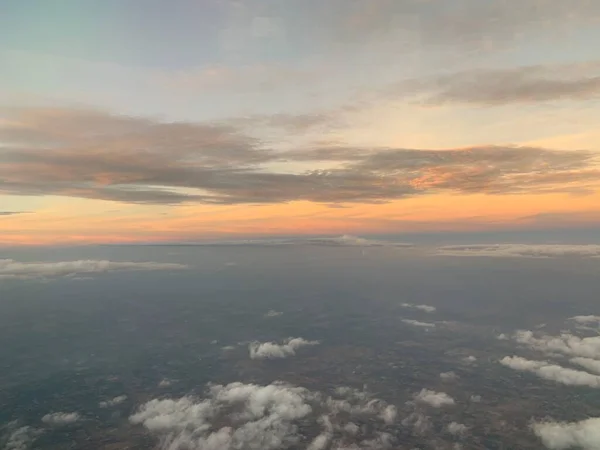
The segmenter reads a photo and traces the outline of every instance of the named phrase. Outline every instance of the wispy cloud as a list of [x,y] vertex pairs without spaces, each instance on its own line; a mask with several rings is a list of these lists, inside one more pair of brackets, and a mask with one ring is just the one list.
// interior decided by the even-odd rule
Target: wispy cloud
[[400,305],[405,308],[419,310],[429,313],[432,313],[436,311],[436,307],[430,306],[431,305],[417,304],[418,305],[408,303],[404,303]]
[[424,102],[435,105],[457,103],[475,104],[485,106],[496,106],[519,103],[536,103],[560,100],[590,100],[600,96],[600,63],[547,66],[529,66],[506,69],[482,69],[465,71],[433,78],[402,82],[395,88],[400,95],[403,91],[407,95],[414,94]]
[[469,245],[458,245],[442,246],[437,249],[437,254],[445,256],[465,256],[488,257],[503,257],[514,258],[518,257],[535,258],[574,257],[600,257],[600,245],[592,244],[571,245],[553,244],[473,244]]
[[[17,195],[57,195],[135,203],[170,204],[189,202],[213,204],[281,203],[304,200],[320,203],[376,203],[440,192],[459,193],[511,194],[550,192],[575,192],[598,183],[600,172],[596,167],[597,154],[584,151],[559,151],[531,147],[489,146],[461,149],[436,150],[344,148],[317,148],[304,151],[275,152],[259,140],[244,133],[232,125],[191,123],[169,123],[143,118],[116,116],[97,111],[64,109],[16,109],[6,113],[15,119],[1,129],[7,145],[0,150],[0,192]],[[268,165],[275,162],[324,161],[332,159],[339,162],[338,168],[297,173],[270,170]]]
[[87,274],[102,273],[120,271],[144,271],[167,270],[178,270],[187,269],[188,266],[172,263],[142,262],[119,262],[103,260],[83,260],[59,262],[20,262],[10,259],[0,260],[0,279],[18,279],[39,278],[60,277],[71,276],[81,274]]
[[411,319],[402,319],[402,322],[412,326],[428,329],[435,328],[436,324],[435,323],[431,323],[423,322]]

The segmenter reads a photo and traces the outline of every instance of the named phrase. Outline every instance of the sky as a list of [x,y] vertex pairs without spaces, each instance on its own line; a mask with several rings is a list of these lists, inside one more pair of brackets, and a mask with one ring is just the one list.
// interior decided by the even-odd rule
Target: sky
[[593,0],[387,0],[7,0],[0,3],[0,245],[39,245],[191,241],[253,236],[432,233],[470,233],[561,229],[576,235],[581,230],[600,229],[600,55],[592,43],[600,41],[600,2]]

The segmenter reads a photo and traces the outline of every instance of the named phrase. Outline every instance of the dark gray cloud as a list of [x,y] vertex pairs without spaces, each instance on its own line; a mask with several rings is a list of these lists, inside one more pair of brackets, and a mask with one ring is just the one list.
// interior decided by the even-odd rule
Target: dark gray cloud
[[[600,179],[596,153],[559,151],[531,147],[485,146],[466,149],[432,150],[366,148],[349,147],[320,148],[277,153],[255,138],[248,136],[232,125],[158,122],[154,120],[111,115],[96,111],[27,109],[13,112],[12,118],[19,126],[5,126],[2,130],[8,144],[0,150],[0,193],[17,195],[58,195],[136,203],[169,204],[192,202],[215,204],[276,203],[303,200],[332,204],[363,202],[379,203],[406,197],[441,192],[502,194],[558,191],[583,192]],[[333,161],[338,163],[338,168],[297,173],[268,170],[271,162],[288,162]]]
[[22,214],[26,212],[10,211],[0,211],[0,216],[9,216],[11,215]]

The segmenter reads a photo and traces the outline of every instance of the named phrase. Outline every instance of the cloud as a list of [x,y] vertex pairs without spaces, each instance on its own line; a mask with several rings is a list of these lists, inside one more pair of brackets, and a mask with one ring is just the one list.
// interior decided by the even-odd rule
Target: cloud
[[470,397],[470,401],[474,403],[480,403],[482,399],[483,398],[479,395],[471,395]]
[[419,412],[414,412],[401,421],[402,425],[406,427],[410,427],[415,434],[420,435],[424,435],[428,434],[433,427],[433,425],[430,418],[424,414]]
[[126,400],[127,400],[127,396],[125,395],[120,395],[106,401],[102,401],[99,403],[99,407],[102,408],[108,408],[114,406],[116,406],[122,403]]
[[320,341],[309,341],[302,338],[288,338],[283,344],[279,344],[272,342],[264,342],[266,343],[254,342],[249,345],[249,353],[251,359],[277,359],[295,355],[297,350],[301,347],[318,345]]
[[195,243],[191,243],[186,245],[211,246],[315,246],[338,247],[413,247],[414,244],[392,241],[368,239],[350,235],[343,235],[336,237],[316,237],[283,239],[264,239],[242,240],[218,241]]
[[0,217],[3,216],[8,216],[20,214],[24,214],[27,212],[19,211],[0,211]]
[[584,338],[581,338],[568,333],[564,333],[558,336],[541,335],[540,337],[536,337],[532,331],[526,330],[519,330],[513,335],[513,339],[518,343],[529,347],[533,349],[547,353],[560,353],[571,356],[577,356],[595,359],[600,359],[600,336]]
[[523,37],[528,37],[532,33],[555,33],[549,36],[560,36],[562,32],[596,24],[600,13],[600,8],[594,1],[576,0],[567,5],[559,0],[545,0],[542,5],[537,0],[525,0],[518,3],[492,2],[483,2],[475,0],[455,0],[451,5],[444,2],[413,0],[402,1],[376,0],[366,3],[338,0],[327,3],[326,11],[322,14],[324,23],[336,42],[361,43],[368,49],[381,47],[398,51],[423,51],[432,46],[461,53],[478,57],[484,52],[488,53],[515,45]]
[[519,103],[535,103],[562,100],[588,100],[600,96],[600,64],[589,64],[583,65],[529,66],[506,69],[481,69],[465,71],[417,82],[406,82],[405,88],[411,88],[418,93],[421,89],[424,103],[439,105],[444,104],[463,103],[487,106],[495,106]]
[[472,363],[477,361],[477,357],[473,356],[474,355],[470,355],[462,359],[466,362],[471,363]]
[[451,371],[447,372],[444,372],[440,373],[440,377],[442,380],[443,381],[453,381],[458,379],[459,377],[455,372]]
[[465,434],[469,428],[465,425],[460,423],[454,422],[449,423],[446,428],[449,433],[456,436]]
[[418,327],[429,329],[437,327],[436,326],[436,324],[432,323],[423,322],[415,320],[409,319],[402,319],[402,322],[413,326]]
[[10,422],[6,428],[9,430],[7,435],[0,440],[5,450],[28,450],[37,438],[42,432],[41,430],[28,426],[17,427],[15,422]]
[[571,363],[578,365],[593,373],[600,374],[600,360],[593,359],[589,358],[579,357],[575,357],[570,360]]
[[412,309],[420,310],[428,313],[432,313],[436,311],[436,307],[431,306],[427,305],[417,305],[406,303],[401,304],[401,306],[405,308]]
[[42,417],[42,422],[48,425],[55,426],[63,426],[75,423],[81,419],[80,414],[75,412],[70,413],[60,412],[53,413],[47,414]]
[[83,274],[102,273],[120,271],[146,271],[169,270],[180,270],[188,268],[184,265],[171,263],[143,262],[119,262],[103,260],[83,260],[59,262],[20,262],[9,259],[0,260],[0,279],[19,279],[61,277]]
[[501,364],[518,371],[523,371],[533,373],[539,377],[551,381],[553,381],[567,385],[583,386],[587,386],[596,388],[600,388],[600,376],[591,374],[586,372],[567,368],[544,361],[538,361],[530,360],[520,357],[514,356],[510,357],[508,356],[499,361]]
[[454,405],[455,403],[454,399],[447,394],[442,392],[437,392],[427,389],[423,389],[414,396],[415,400],[422,403],[425,403],[436,408],[439,408],[443,406],[447,406]]
[[[337,389],[331,396],[279,382],[264,386],[239,383],[210,386],[204,398],[199,399],[188,396],[177,399],[154,399],[142,405],[129,419],[134,424],[140,424],[161,439],[161,448],[172,450],[182,449],[191,450],[223,450],[239,448],[271,450],[295,447],[315,450],[352,445],[362,448],[390,449],[395,441],[391,433],[396,414],[394,406],[363,392],[348,388]],[[365,421],[369,421],[369,428],[358,426]]]
[[533,423],[532,428],[534,432],[542,441],[547,448],[557,450],[576,448],[580,448],[584,450],[596,450],[600,449],[600,418],[590,418],[579,422],[562,422],[548,421]]
[[473,244],[469,245],[458,245],[442,246],[437,249],[437,254],[444,256],[467,256],[490,257],[503,257],[514,258],[518,257],[533,258],[576,257],[600,257],[600,245],[588,244],[575,245],[551,244]]
[[269,310],[265,315],[266,318],[271,318],[280,316],[284,313],[277,311],[273,310]]
[[600,316],[594,315],[580,315],[578,316],[574,316],[569,319],[585,325],[592,324],[600,324]]
[[[390,148],[331,147],[282,152],[271,149],[267,144],[229,124],[178,122],[163,122],[147,118],[119,116],[93,110],[69,109],[15,108],[4,113],[12,119],[0,127],[5,144],[0,151],[0,193],[15,195],[53,195],[145,204],[203,203],[208,204],[264,204],[306,201],[329,204],[358,203],[377,203],[440,192],[457,193],[513,194],[543,192],[579,192],[598,182],[597,153],[582,151],[560,151],[534,147],[490,146],[441,150]],[[324,170],[318,169],[299,173],[271,167],[294,163],[299,161],[337,161],[336,168]]]

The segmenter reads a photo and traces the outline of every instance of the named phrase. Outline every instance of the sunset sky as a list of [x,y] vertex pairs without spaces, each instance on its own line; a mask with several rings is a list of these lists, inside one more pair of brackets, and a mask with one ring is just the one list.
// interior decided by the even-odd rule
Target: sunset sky
[[0,244],[10,245],[179,241],[286,235],[353,235],[509,230],[600,228],[600,0],[578,0],[9,0],[0,2]]

